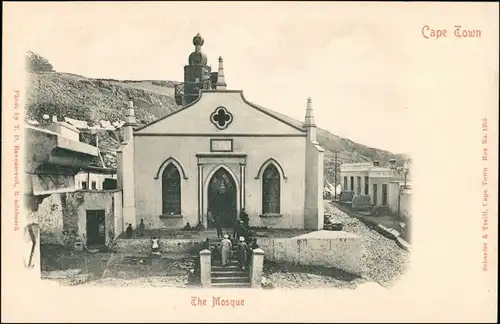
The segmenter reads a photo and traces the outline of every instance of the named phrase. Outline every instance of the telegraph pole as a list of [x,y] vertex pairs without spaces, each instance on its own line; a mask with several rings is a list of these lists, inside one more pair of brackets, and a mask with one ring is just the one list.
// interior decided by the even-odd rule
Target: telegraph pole
[[338,152],[334,152],[334,200],[337,200],[337,156]]

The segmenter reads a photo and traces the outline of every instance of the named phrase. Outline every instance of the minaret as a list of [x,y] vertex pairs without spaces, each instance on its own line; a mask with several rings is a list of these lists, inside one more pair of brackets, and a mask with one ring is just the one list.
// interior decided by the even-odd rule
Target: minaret
[[314,120],[312,105],[312,100],[309,96],[307,100],[307,105],[305,119],[303,126],[307,132],[306,147],[305,170],[305,194],[304,217],[304,228],[318,230],[323,229],[324,223],[324,205],[323,198],[324,180],[323,176],[324,168],[324,150],[317,141],[316,137],[317,127]]
[[135,202],[135,156],[134,129],[137,125],[135,116],[135,112],[132,98],[129,97],[128,105],[125,119],[125,123],[123,127],[124,133],[124,140],[117,152],[117,176],[118,188],[122,190],[122,199],[123,203],[122,208],[123,212],[122,214],[123,220],[122,224],[117,224],[122,228],[115,228],[115,233],[120,233],[125,230],[126,226],[130,223],[134,227],[136,226],[137,222]]
[[125,123],[123,127],[124,129],[124,141],[126,142],[130,142],[133,138],[133,128],[137,126],[138,126],[136,120],[135,115],[135,111],[133,101],[134,100],[130,97],[129,96],[128,106],[125,117]]
[[183,105],[189,104],[197,99],[199,95],[199,91],[205,89],[210,89],[211,87],[210,81],[211,69],[207,64],[207,55],[201,51],[204,43],[204,38],[198,33],[193,39],[193,44],[195,47],[194,51],[189,55],[188,64],[184,68],[184,80],[182,98],[180,98],[180,94],[177,95],[177,99]]
[[217,79],[216,88],[216,90],[226,90],[227,85],[225,81],[224,71],[223,64],[223,58],[221,57],[219,57],[218,62],[219,62]]
[[306,112],[305,119],[303,126],[307,131],[307,137],[310,142],[317,144],[316,135],[317,127],[314,120],[312,105],[312,99],[309,97],[307,100]]

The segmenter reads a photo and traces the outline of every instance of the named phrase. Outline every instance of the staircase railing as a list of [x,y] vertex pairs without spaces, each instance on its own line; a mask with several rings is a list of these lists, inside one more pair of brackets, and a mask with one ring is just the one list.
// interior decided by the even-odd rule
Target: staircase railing
[[253,250],[250,266],[249,272],[251,287],[254,288],[259,288],[261,287],[263,270],[264,256],[265,252],[262,249],[258,248]]
[[211,285],[211,253],[210,249],[206,248],[202,249],[199,253],[200,259],[200,278],[201,286],[205,288],[206,287],[210,287]]

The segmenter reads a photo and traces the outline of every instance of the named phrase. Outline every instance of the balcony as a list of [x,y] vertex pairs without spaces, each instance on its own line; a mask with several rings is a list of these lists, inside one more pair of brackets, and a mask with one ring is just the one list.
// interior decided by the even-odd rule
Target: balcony
[[88,167],[95,158],[99,156],[99,151],[97,147],[72,139],[49,129],[40,128],[27,125],[25,127],[26,136],[25,157],[26,166],[24,170],[28,173],[35,173],[36,169],[42,165],[50,164],[51,165],[74,169],[76,174],[78,169]]

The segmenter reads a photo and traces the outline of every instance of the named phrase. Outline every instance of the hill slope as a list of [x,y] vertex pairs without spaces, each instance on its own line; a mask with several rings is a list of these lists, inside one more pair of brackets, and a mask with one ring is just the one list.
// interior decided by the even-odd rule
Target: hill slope
[[[45,72],[41,73],[30,73],[27,86],[26,118],[39,121],[45,113],[51,116],[56,115],[61,121],[66,117],[87,121],[91,125],[97,124],[100,120],[115,121],[123,121],[129,95],[134,99],[137,119],[140,124],[145,124],[180,108],[174,102],[174,89],[175,81],[146,80],[142,81],[123,81],[104,79],[92,79],[73,74],[53,72]],[[388,163],[389,159],[394,158],[400,160],[402,156],[386,151],[365,146],[333,134],[323,129],[318,129],[318,142],[326,149],[325,156],[325,172],[326,180],[333,183],[334,167],[334,156],[332,152],[338,152],[338,166],[342,163],[380,161],[381,165]],[[119,144],[120,134],[110,132],[103,142],[111,149]]]

